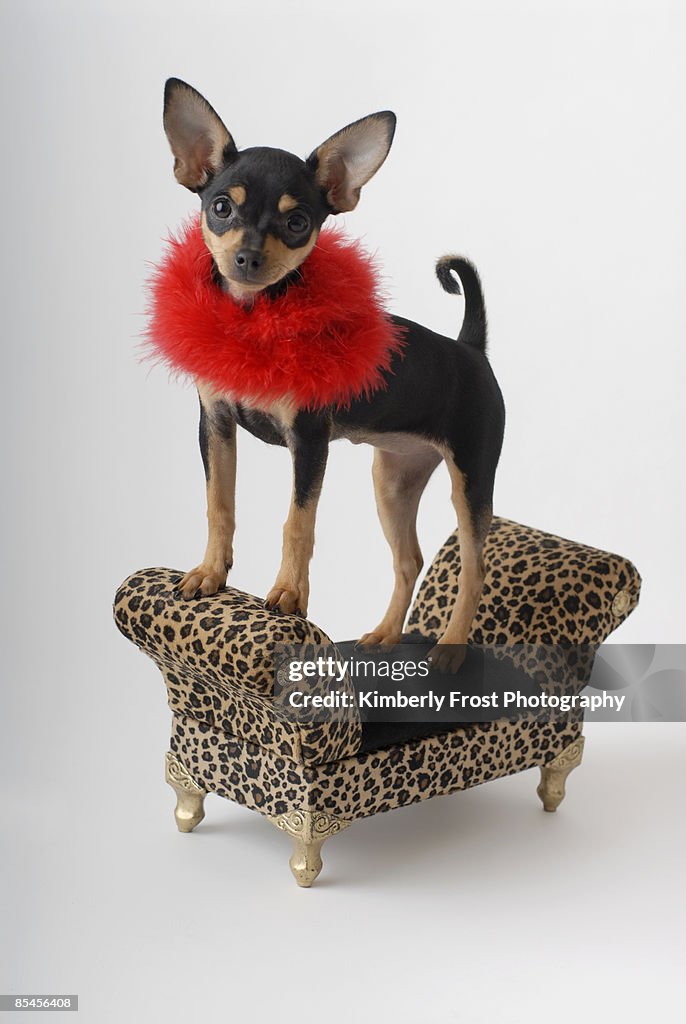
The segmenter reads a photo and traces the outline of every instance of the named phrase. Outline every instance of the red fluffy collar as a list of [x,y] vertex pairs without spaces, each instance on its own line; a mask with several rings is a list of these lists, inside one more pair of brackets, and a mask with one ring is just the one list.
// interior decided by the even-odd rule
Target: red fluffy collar
[[149,281],[151,296],[147,341],[157,356],[172,368],[192,376],[239,400],[260,404],[287,397],[300,409],[346,405],[352,400],[386,386],[383,371],[389,368],[393,353],[403,348],[402,330],[394,325],[384,310],[372,258],[355,243],[343,238],[335,229],[322,231],[314,248],[301,267],[301,279],[276,298],[258,295],[251,309],[236,303],[211,279],[212,260],[201,233],[198,216],[183,225],[177,236],[170,236],[167,249]]

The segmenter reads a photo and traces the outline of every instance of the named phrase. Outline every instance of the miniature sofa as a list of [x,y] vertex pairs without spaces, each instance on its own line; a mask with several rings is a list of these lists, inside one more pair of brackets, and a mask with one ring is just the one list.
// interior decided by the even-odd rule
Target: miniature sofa
[[[536,767],[542,771],[538,793],[546,811],[554,811],[564,797],[566,776],[581,762],[583,714],[578,710],[545,717],[531,713],[485,722],[469,722],[394,741],[387,729],[381,738],[363,722],[355,705],[343,715],[295,722],[274,699],[274,647],[280,643],[334,647],[324,631],[306,619],[266,610],[261,599],[229,587],[214,596],[184,600],[175,591],[181,572],[152,567],[131,575],[117,591],[113,610],[119,630],[154,661],[163,673],[173,718],[170,748],[166,756],[166,779],[177,794],[176,823],[181,832],[191,832],[204,817],[203,800],[209,791],[260,812],[294,840],[290,866],[299,885],[309,887],[321,870],[321,844],[355,820]],[[485,547],[486,579],[469,646],[546,645],[547,651],[594,650],[637,605],[641,580],[637,571],[627,559],[495,517]],[[414,637],[435,640],[443,631],[455,597],[460,564],[457,530],[441,548],[420,586],[407,626]],[[560,673],[551,664],[548,681]],[[582,674],[588,679],[592,657]]]

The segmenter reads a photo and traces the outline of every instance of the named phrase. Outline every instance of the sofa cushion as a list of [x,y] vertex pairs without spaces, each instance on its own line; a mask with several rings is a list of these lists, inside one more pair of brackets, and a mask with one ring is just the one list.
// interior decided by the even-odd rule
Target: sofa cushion
[[[361,726],[360,753],[375,750],[417,738],[438,735],[475,723],[535,718],[541,721],[583,719],[583,714],[577,711],[539,711],[534,714],[523,708],[501,708],[504,692],[512,690],[528,697],[540,697],[544,692],[572,694],[583,688],[586,679],[578,680],[579,668],[585,674],[586,665],[564,663],[563,678],[550,685],[548,679],[549,650],[526,645],[525,651],[518,645],[507,647],[485,647],[469,645],[464,661],[457,673],[446,674],[430,666],[426,674],[420,677],[415,675],[390,683],[384,680],[370,682],[366,671],[360,678],[353,674],[351,679],[360,709]],[[336,644],[341,658],[354,658],[379,664],[390,661],[397,668],[409,662],[413,667],[429,657],[435,641],[410,633],[392,649],[356,649],[354,640]],[[434,693],[445,697],[440,712],[418,708],[365,706],[360,698],[363,693],[378,688],[392,693],[401,687],[403,694],[417,696]],[[494,708],[466,704],[449,707],[449,695],[455,690],[465,697],[479,698],[495,692],[500,704]],[[546,672],[539,671],[544,664]]]

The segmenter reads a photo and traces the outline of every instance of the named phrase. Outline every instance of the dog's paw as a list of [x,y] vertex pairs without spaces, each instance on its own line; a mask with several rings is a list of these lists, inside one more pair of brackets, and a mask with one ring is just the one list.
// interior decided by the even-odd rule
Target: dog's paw
[[396,631],[390,631],[381,627],[377,627],[374,631],[366,633],[357,641],[356,647],[377,647],[390,648],[400,643],[402,638],[402,632]]
[[199,595],[204,596],[211,596],[223,588],[226,582],[227,572],[219,570],[211,566],[201,564],[185,574],[176,586],[177,592],[186,599]]
[[308,596],[304,587],[292,583],[282,584],[277,581],[266,597],[264,604],[267,609],[278,610],[287,614],[296,614],[304,618],[307,614],[307,606]]
[[453,644],[438,642],[428,654],[428,659],[433,669],[443,673],[457,673],[466,658],[467,644]]

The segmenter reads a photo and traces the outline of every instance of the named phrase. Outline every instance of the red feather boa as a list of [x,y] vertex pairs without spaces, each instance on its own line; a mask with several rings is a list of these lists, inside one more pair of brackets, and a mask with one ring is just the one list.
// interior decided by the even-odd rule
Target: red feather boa
[[339,407],[386,386],[383,371],[389,368],[393,354],[403,348],[402,329],[395,326],[384,311],[373,261],[356,243],[345,239],[335,230],[324,230],[301,268],[301,279],[276,298],[258,294],[252,308],[238,304],[211,279],[211,257],[202,237],[199,218],[195,217],[169,238],[168,249],[150,279],[151,300],[146,338],[157,357],[174,369],[208,383],[235,399],[260,404],[289,397],[300,408]]

